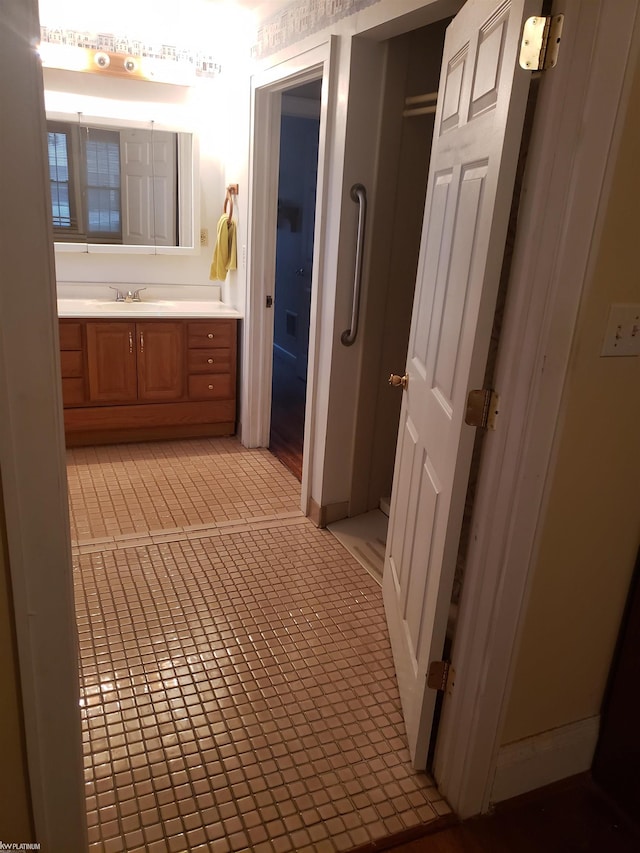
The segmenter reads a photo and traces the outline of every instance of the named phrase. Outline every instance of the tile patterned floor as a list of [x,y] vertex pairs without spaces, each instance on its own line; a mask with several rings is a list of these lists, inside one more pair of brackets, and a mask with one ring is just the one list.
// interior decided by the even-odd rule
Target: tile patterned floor
[[[319,530],[299,514],[287,511],[187,530],[194,517],[186,513],[181,530],[165,533],[157,541],[121,538],[74,548],[76,597],[79,632],[84,756],[91,851],[253,853],[329,853],[344,851],[434,820],[450,811],[427,776],[411,771],[379,588],[329,532]],[[161,454],[190,455],[189,442],[121,449],[122,454],[157,459]],[[283,478],[274,474],[275,500],[281,500],[289,480],[297,497],[297,481],[285,470]],[[231,450],[230,455],[248,465],[255,464],[256,451]],[[274,502],[250,509],[264,515]],[[71,498],[78,519],[77,493]],[[258,451],[261,466],[270,464]]]
[[276,458],[265,449],[245,450],[234,437],[183,441],[76,448],[68,451],[68,476],[70,499],[72,540],[79,544],[137,533],[159,532],[182,527],[242,520],[258,516],[279,514],[299,510],[300,486]]

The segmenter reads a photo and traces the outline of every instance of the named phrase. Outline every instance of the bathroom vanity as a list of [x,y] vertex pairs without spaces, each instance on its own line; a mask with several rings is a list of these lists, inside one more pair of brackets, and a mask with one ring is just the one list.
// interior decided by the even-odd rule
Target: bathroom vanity
[[234,434],[236,425],[236,393],[237,313],[222,305],[181,302],[142,302],[126,304],[105,301],[68,299],[58,301],[65,433],[68,446],[172,438]]

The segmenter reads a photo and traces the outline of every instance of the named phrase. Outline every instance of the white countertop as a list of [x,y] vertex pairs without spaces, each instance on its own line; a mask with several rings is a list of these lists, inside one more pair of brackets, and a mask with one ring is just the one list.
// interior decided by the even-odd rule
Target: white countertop
[[59,318],[100,318],[104,319],[125,318],[238,318],[242,316],[237,310],[218,300],[195,300],[185,299],[165,300],[143,299],[139,302],[117,302],[113,299],[107,300],[74,297],[57,299]]

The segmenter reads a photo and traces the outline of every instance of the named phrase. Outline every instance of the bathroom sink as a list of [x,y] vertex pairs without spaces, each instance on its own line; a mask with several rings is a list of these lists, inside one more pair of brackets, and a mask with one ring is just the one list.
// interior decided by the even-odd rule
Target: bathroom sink
[[58,314],[60,318],[140,317],[222,317],[239,317],[238,312],[218,300],[155,300],[150,298],[135,302],[96,299],[74,298],[60,298],[58,302]]
[[137,301],[93,300],[84,300],[88,306],[92,305],[101,310],[116,310],[130,309],[135,310],[139,308],[150,308],[154,307],[161,308],[169,308],[176,305],[175,301],[146,299]]

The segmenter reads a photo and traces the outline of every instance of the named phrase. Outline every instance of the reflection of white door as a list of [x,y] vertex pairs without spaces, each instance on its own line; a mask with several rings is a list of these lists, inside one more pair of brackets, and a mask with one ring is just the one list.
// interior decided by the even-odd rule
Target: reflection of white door
[[436,693],[425,685],[429,662],[442,654],[475,429],[464,424],[467,391],[472,388],[481,388],[493,318],[530,75],[517,65],[523,19],[540,11],[537,0],[469,0],[449,27],[445,41],[407,363],[408,384],[402,405],[383,588],[384,598],[411,755],[416,768],[425,767]]
[[176,207],[177,167],[176,137],[174,133],[151,130],[127,129],[120,132],[122,183],[122,227],[124,243],[142,245],[176,245]]

